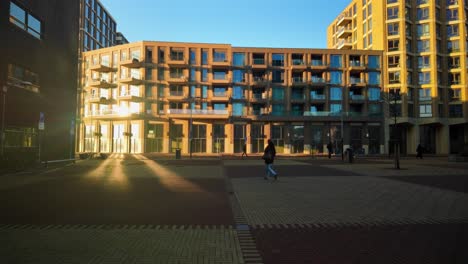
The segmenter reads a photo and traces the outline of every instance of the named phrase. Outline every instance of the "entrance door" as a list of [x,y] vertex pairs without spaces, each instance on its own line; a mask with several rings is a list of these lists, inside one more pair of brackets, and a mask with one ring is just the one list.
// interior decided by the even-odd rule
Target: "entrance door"
[[244,144],[246,144],[246,125],[234,125],[234,153],[242,153]]
[[163,124],[148,124],[148,127],[146,143],[146,152],[154,152],[161,153],[163,150]]
[[323,151],[323,126],[317,125],[312,125],[311,128],[311,149],[312,153],[322,153]]
[[181,149],[182,152],[183,146],[182,142],[183,136],[183,125],[181,124],[171,124],[170,127],[170,142],[171,140],[170,148],[170,152],[174,154],[176,149]]
[[284,125],[272,125],[271,128],[271,139],[275,146],[276,152],[279,153],[284,153],[284,141],[285,129],[286,129]]
[[333,147],[333,153],[340,155],[341,155],[342,151],[342,140],[341,127],[339,126],[333,126],[333,124],[330,128],[329,133],[330,133],[330,137],[329,137]]
[[364,151],[362,144],[362,127],[351,126],[350,133],[351,133],[350,137],[350,146],[356,154],[365,154]]
[[424,153],[435,154],[436,152],[436,146],[435,142],[436,132],[436,128],[435,126],[423,125],[424,126],[420,126],[420,143],[424,149]]
[[223,124],[213,124],[212,139],[212,152],[215,153],[224,153],[225,149],[224,147],[225,143],[225,125]]
[[291,141],[292,145],[291,153],[303,153],[304,151],[304,126],[302,125],[295,125],[297,126],[293,126],[292,135],[292,139],[291,137],[292,143]]
[[124,125],[122,124],[116,124],[114,125],[113,126],[113,152],[116,153],[121,153],[125,152],[124,131]]
[[131,124],[131,129],[130,148],[130,153],[141,153],[141,146],[140,129],[140,125],[138,124]]
[[206,153],[206,125],[192,125],[192,152],[195,153]]
[[251,152],[254,153],[261,153],[263,152],[265,147],[264,134],[264,126],[262,125],[256,124],[252,124],[251,127],[251,140],[252,148]]

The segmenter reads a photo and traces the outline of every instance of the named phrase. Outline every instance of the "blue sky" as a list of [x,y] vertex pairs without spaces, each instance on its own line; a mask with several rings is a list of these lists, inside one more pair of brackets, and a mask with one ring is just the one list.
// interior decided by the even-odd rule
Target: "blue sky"
[[351,0],[190,0],[101,0],[102,3],[117,21],[118,31],[122,32],[130,42],[144,40],[190,42],[215,43],[225,43],[243,47],[276,47],[305,48],[326,48],[326,27],[344,8]]

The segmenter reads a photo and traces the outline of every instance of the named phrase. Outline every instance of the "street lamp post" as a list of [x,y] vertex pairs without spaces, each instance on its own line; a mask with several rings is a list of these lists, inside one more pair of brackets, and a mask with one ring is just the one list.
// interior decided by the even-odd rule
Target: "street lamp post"
[[1,142],[0,153],[3,159],[4,153],[5,135],[5,120],[6,102],[6,94],[8,89],[7,86],[3,86],[2,93],[3,91],[3,96],[2,113],[1,132]]
[[397,140],[397,91],[395,88],[393,95],[394,102],[393,107],[394,127],[393,131],[394,149],[394,159],[395,169],[400,169],[399,156],[399,143]]

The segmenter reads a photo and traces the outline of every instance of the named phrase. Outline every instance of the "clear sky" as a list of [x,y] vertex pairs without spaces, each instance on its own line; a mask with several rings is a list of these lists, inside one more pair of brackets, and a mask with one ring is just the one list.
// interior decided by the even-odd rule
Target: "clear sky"
[[350,0],[100,0],[117,22],[117,30],[123,33],[130,42],[143,40],[166,41],[211,43],[225,43],[243,47],[279,47],[302,48],[326,48],[326,29],[329,23],[349,4]]

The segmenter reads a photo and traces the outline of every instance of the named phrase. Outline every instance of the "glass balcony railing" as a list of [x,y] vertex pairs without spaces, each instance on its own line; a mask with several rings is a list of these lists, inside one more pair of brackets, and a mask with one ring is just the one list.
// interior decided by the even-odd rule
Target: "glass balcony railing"
[[364,83],[364,80],[361,78],[350,78],[350,83],[353,84],[357,84]]
[[364,95],[352,94],[350,96],[351,101],[352,100],[364,100],[365,98],[365,96]]
[[301,77],[292,77],[292,82],[295,83],[304,83],[305,81],[305,79]]
[[296,66],[301,65],[305,65],[304,61],[301,59],[293,59],[292,62],[292,64]]
[[325,94],[311,94],[311,99],[316,100],[324,100],[326,99]]
[[350,63],[349,63],[351,67],[361,67],[365,65],[359,61],[350,61]]
[[256,65],[264,65],[265,63],[265,59],[255,58],[253,60],[253,64]]
[[294,100],[303,100],[305,99],[305,95],[301,93],[296,94],[294,93],[292,94],[291,95],[291,99]]
[[312,65],[310,66],[325,66],[324,62],[321,60],[312,60],[310,64]]
[[184,92],[182,91],[170,91],[169,95],[172,96],[184,96]]
[[312,77],[312,83],[325,83],[325,79],[320,77]]

